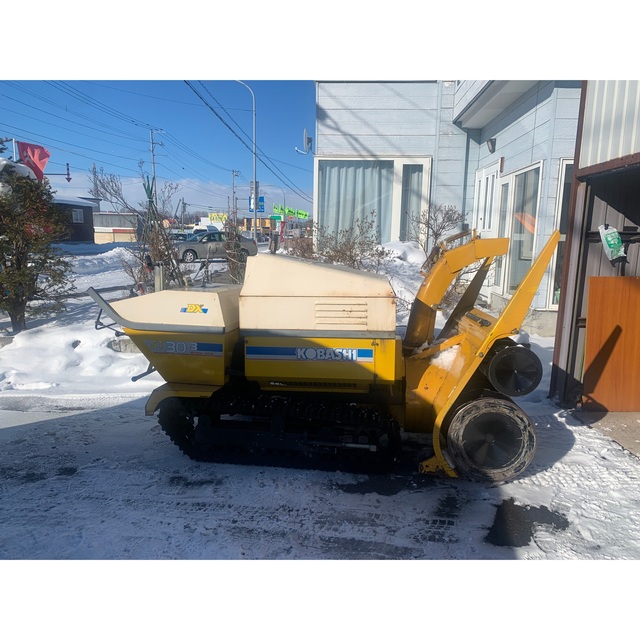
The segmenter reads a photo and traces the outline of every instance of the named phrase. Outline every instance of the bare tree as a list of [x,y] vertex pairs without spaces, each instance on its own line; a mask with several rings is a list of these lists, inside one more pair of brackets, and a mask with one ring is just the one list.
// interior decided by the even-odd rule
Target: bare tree
[[[90,187],[89,192],[91,196],[109,202],[114,209],[137,214],[143,221],[148,215],[152,198],[148,196],[146,201],[140,202],[135,205],[130,202],[125,195],[121,179],[118,175],[105,172],[103,168],[98,169],[94,163],[90,171]],[[173,217],[172,198],[181,188],[174,182],[164,182],[157,193],[158,204],[157,209],[161,217]],[[140,167],[140,177],[143,183],[149,184],[149,178],[143,170],[141,162]]]
[[179,189],[175,183],[164,183],[160,191],[159,206],[155,205],[155,186],[144,172],[140,162],[141,180],[148,200],[135,206],[130,203],[125,195],[120,177],[114,174],[105,172],[103,168],[98,169],[94,163],[90,172],[91,185],[89,192],[91,196],[107,201],[113,206],[122,210],[136,214],[138,223],[137,228],[137,246],[131,252],[131,257],[124,266],[125,270],[132,278],[139,291],[145,291],[151,288],[153,266],[162,264],[166,268],[165,275],[169,283],[173,282],[179,286],[186,286],[186,281],[179,267],[179,262],[174,245],[166,232],[163,212],[171,212],[171,198]]
[[455,206],[438,204],[429,206],[419,214],[409,216],[408,235],[408,240],[413,240],[418,242],[428,256],[433,247],[437,246],[454,231],[460,230],[466,219],[466,214],[458,210]]
[[171,182],[164,182],[162,185],[158,194],[158,208],[159,214],[165,218],[174,218],[175,214],[172,203],[172,197],[180,190],[180,186],[178,184]]
[[358,270],[379,272],[383,270],[392,253],[381,246],[377,225],[376,211],[371,211],[368,218],[356,219],[352,227],[341,229],[336,232],[329,232],[326,227],[321,227],[314,222],[314,234],[316,241],[316,248],[306,239],[301,239],[296,243],[291,243],[287,253],[304,258],[322,260],[332,263],[344,265]]
[[225,247],[228,270],[232,283],[243,283],[246,269],[246,256],[241,249],[241,237],[236,224],[232,216],[229,216],[224,224],[225,238]]

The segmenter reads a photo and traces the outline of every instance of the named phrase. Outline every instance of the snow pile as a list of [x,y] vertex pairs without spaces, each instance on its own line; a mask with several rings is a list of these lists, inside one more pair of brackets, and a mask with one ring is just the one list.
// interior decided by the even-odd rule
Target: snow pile
[[440,368],[443,372],[452,370],[452,368],[455,362],[460,349],[459,345],[455,345],[436,354],[430,362]]
[[396,241],[384,244],[384,249],[394,258],[400,262],[405,262],[411,265],[416,265],[419,267],[423,265],[426,259],[426,255],[418,243],[414,241],[406,242]]
[[402,335],[408,319],[412,303],[423,279],[420,273],[420,268],[426,260],[426,255],[416,242],[401,242],[397,241],[385,244],[383,248],[389,252],[389,258],[387,262],[387,273],[391,285],[398,300],[397,313],[397,320],[399,327],[398,334]]
[[18,392],[22,395],[39,395],[46,390],[51,395],[103,394],[107,389],[112,393],[131,393],[138,397],[144,395],[163,382],[156,372],[144,380],[132,384],[131,378],[145,371],[147,367],[147,360],[139,353],[119,353],[109,346],[114,340],[114,333],[105,330],[98,331],[87,323],[61,326],[43,326],[23,332],[14,337],[13,342],[0,350],[0,392]]
[[[98,308],[89,297],[78,297],[66,301],[67,311],[56,318],[49,319],[27,320],[28,330],[14,336],[12,342],[0,349],[0,390],[5,398],[17,395],[27,397],[45,394],[50,396],[81,395],[105,395],[106,390],[114,394],[126,394],[136,397],[144,396],[161,383],[161,378],[155,373],[134,384],[131,378],[144,372],[149,363],[141,353],[118,353],[113,347],[115,332],[108,330],[97,331],[93,325],[98,315]],[[63,245],[64,252],[72,255],[74,282],[78,294],[85,292],[89,286],[99,289],[103,288],[122,287],[121,291],[110,294],[110,298],[126,296],[132,283],[122,266],[132,254],[121,244],[91,245]],[[0,313],[0,337],[3,332],[10,333],[11,325],[7,316]]]
[[[93,245],[111,247],[105,253],[80,255],[74,258],[74,281],[77,291],[85,291],[90,286],[95,286],[96,278],[104,282],[104,286],[132,286],[133,284],[123,269],[123,265],[131,263],[133,258],[131,252],[124,247],[117,245]],[[74,251],[83,250],[78,248],[86,245],[80,245],[73,247]]]

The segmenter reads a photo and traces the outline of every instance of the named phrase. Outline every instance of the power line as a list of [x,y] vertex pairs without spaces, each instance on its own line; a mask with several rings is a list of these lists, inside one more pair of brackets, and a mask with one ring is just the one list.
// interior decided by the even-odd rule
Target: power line
[[[48,147],[55,150],[90,159],[93,162],[95,162],[95,156],[89,156],[67,148],[58,146],[47,141],[59,142],[59,143],[71,145],[99,155],[107,155],[110,157],[119,157],[126,160],[132,160],[134,159],[121,156],[116,156],[112,153],[106,154],[106,153],[90,149],[62,141],[40,134],[9,125],[5,123],[0,122],[0,126],[6,127],[8,131],[14,131],[26,133],[30,136],[35,136],[43,142],[46,142]],[[102,161],[102,164],[104,164],[128,171],[132,170],[128,167],[123,167],[107,161]]]
[[[277,176],[274,170],[281,173],[277,167],[270,168],[264,160],[265,159],[270,160],[259,147],[260,146],[255,145],[260,152],[259,158],[261,162],[276,178],[280,178],[284,184],[294,191],[297,195],[310,202],[312,201],[292,183],[282,173],[281,176]],[[221,107],[231,119],[240,129],[245,136],[250,139],[248,135],[232,117],[227,111],[211,93],[201,81],[200,84],[205,90]]]
[[[253,151],[249,146],[238,134],[220,115],[216,110],[197,90],[189,81],[184,81],[200,99],[210,110],[231,132],[248,150]],[[313,201],[295,185],[288,180],[277,168],[275,170],[263,161],[262,157],[258,157],[262,165],[275,177],[280,180],[300,197],[309,202]],[[207,88],[200,82],[204,89],[211,95]],[[276,171],[277,172],[282,175],[277,175]],[[243,131],[244,135],[248,135]]]
[[88,96],[78,89],[65,82],[52,81],[46,81],[48,84],[86,104],[113,117],[138,127],[148,129],[159,128],[147,123],[139,120],[105,105]]
[[[69,86],[66,82],[50,83],[60,90],[65,92],[88,105],[126,122],[139,126],[150,127],[151,125],[98,102],[92,98],[84,94],[76,88]],[[223,171],[230,171],[230,169],[216,164],[201,156],[185,145],[173,135],[163,130],[162,131],[166,140],[170,140],[179,149],[183,151],[191,158],[195,158],[204,163]],[[182,160],[179,160],[179,163],[188,167],[193,173],[198,173],[195,169]],[[204,177],[202,173],[198,175]]]
[[[126,137],[140,142],[140,138],[132,136],[130,132],[123,131],[85,114],[73,110],[64,105],[62,105],[47,97],[19,83],[9,82],[7,84],[12,87],[35,98],[40,102],[49,104],[62,111],[66,114],[70,114],[76,116],[81,119],[83,126],[88,126],[84,123],[88,121],[95,123],[104,128],[110,130],[104,132],[114,136],[114,131]],[[48,115],[54,115],[37,107],[32,104],[21,103],[30,108],[42,112]],[[56,118],[65,119],[57,114]],[[19,102],[16,98],[10,98]]]
[[[2,92],[2,97],[12,101],[24,110],[4,109],[8,113],[24,116],[32,110],[45,115],[47,119],[29,115],[30,121],[48,127],[55,127],[61,131],[83,136],[88,139],[109,143],[106,136],[130,140],[146,148],[147,142],[137,134],[86,113],[87,109],[99,112],[107,117],[137,128],[153,128],[144,120],[127,114],[87,95],[81,88],[63,81],[47,81],[43,83],[87,108],[80,111],[54,98],[50,92],[36,91],[30,83],[7,81],[0,84],[0,92],[3,85],[19,91],[31,98],[31,102],[7,94],[7,90]],[[21,136],[26,136],[46,144],[51,149],[115,169],[125,171],[124,175],[139,177],[139,164],[147,150],[117,141],[118,149],[140,152],[139,158],[100,150],[81,144],[74,144],[61,139],[4,123],[0,124]],[[206,171],[198,171],[193,161],[224,172],[231,172],[230,168],[224,167],[197,153],[172,134],[164,130],[162,135],[165,142],[163,154],[171,160],[161,167],[182,182],[194,175],[206,182],[210,179]],[[185,81],[199,99],[245,147],[250,148],[237,131],[248,137],[226,108],[216,99],[201,81],[199,92],[193,84]],[[313,201],[275,167],[268,166],[274,161],[260,150],[260,162],[281,183],[307,202]],[[136,92],[91,82],[95,85],[156,100],[179,102],[151,96]],[[219,106],[217,111],[201,92],[205,91]],[[227,197],[213,191],[200,190],[209,197]],[[135,168],[119,165],[118,159],[137,164]],[[194,107],[198,105],[191,102],[181,102]],[[246,177],[242,176],[243,180],[249,183]],[[233,122],[236,126],[229,125],[229,121]],[[65,126],[57,122],[72,125]],[[90,131],[98,135],[91,135]]]
[[201,106],[195,103],[177,100],[142,93],[108,85],[95,81],[85,81],[87,82],[109,90],[135,95],[154,100],[185,105],[190,106],[197,107]]
[[[93,136],[89,134],[57,124],[32,116],[30,116],[30,120],[42,123],[46,125],[54,126],[58,129],[68,131],[85,136],[85,137],[109,143],[109,141],[104,138]],[[3,111],[21,116],[25,114],[9,109],[4,106]],[[120,143],[116,143],[121,147],[136,151],[140,148],[127,146]],[[85,128],[92,130],[98,131],[100,130],[93,127],[85,126]],[[62,118],[59,119],[74,123],[73,121]]]

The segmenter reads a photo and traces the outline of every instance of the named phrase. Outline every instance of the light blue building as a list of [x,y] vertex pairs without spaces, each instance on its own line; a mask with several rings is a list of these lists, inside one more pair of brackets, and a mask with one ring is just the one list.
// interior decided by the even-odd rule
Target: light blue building
[[[364,219],[374,210],[380,242],[407,239],[408,219],[435,205],[450,205],[465,213],[468,225],[484,237],[507,236],[511,238],[509,254],[498,262],[482,292],[488,304],[499,309],[514,291],[536,255],[556,227],[565,233],[573,168],[582,83],[578,81],[529,81],[514,81],[316,82],[317,100],[314,178],[314,220],[331,231],[352,227],[356,218]],[[537,332],[551,334],[555,328],[565,236],[534,301],[533,327]]]

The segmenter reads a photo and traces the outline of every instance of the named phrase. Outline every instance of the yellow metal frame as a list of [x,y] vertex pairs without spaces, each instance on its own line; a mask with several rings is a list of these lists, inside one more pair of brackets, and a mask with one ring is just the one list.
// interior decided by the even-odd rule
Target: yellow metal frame
[[172,383],[165,383],[152,392],[145,405],[145,415],[152,417],[162,401],[166,399],[173,398],[208,399],[214,392],[220,388],[219,386],[213,386],[192,384]]
[[256,381],[265,389],[271,388],[280,381],[287,384],[288,390],[307,389],[309,380],[332,391],[367,392],[372,384],[383,385],[393,385],[402,378],[402,346],[399,338],[303,337],[250,336],[245,338],[245,374],[248,380]]
[[145,331],[123,327],[124,331],[152,364],[165,381],[173,383],[211,384],[221,386],[228,380],[227,372],[231,361],[233,348],[239,338],[239,330],[235,330],[222,334],[151,331]]
[[[458,476],[445,457],[441,440],[443,424],[447,415],[464,390],[495,341],[518,333],[557,245],[560,235],[556,230],[552,235],[500,315],[496,318],[476,308],[458,320],[458,331],[456,335],[409,357],[406,362],[406,430],[423,431],[432,425],[434,457],[421,463],[420,471],[431,472],[438,468],[451,477]],[[474,238],[467,244],[445,253],[427,275],[418,295],[423,302],[432,305],[440,300],[456,273],[481,257],[492,260],[491,251],[507,252],[503,241],[483,240]]]

